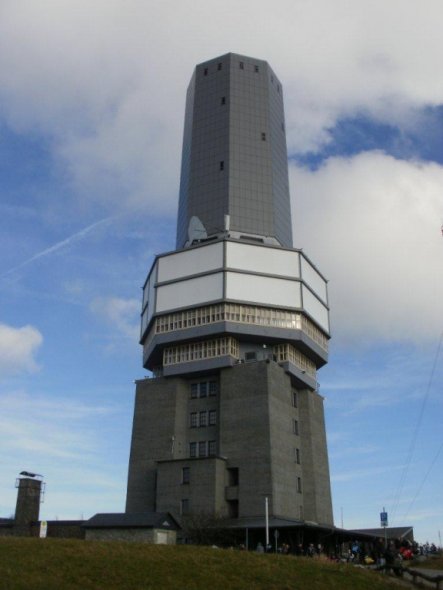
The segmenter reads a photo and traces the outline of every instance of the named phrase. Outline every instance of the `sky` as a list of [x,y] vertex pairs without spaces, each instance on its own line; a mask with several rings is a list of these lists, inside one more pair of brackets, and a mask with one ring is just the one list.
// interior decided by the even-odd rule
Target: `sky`
[[443,9],[440,0],[274,0],[215,1],[211,0],[1,0],[0,11],[0,516],[11,517],[15,509],[15,479],[22,469],[43,474],[47,488],[40,518],[88,518],[98,512],[124,512],[135,381],[145,375],[138,342],[141,288],[154,255],[174,248],[185,94],[195,64],[231,51],[267,60],[283,83],[295,247],[302,248],[328,279],[332,326],[329,364],[317,373],[325,408],[335,525],[350,528],[378,527],[381,509],[388,510],[390,525],[414,527],[416,540],[438,543],[443,526],[443,271],[443,39],[440,32]]

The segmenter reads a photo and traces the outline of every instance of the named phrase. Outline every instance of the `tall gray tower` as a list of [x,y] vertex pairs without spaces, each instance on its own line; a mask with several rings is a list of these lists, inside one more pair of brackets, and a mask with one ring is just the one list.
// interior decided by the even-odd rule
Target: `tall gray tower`
[[302,251],[292,248],[292,240],[282,86],[267,62],[229,53],[197,66],[188,89],[184,136],[176,251],[156,256],[144,285],[141,324],[144,366],[153,376],[137,382],[127,495],[127,512],[168,511],[178,514],[205,513],[230,517],[236,520],[262,518],[264,497],[268,497],[271,517],[331,526],[333,520],[322,396],[318,392],[317,370],[327,362],[329,331],[327,285],[323,276]]

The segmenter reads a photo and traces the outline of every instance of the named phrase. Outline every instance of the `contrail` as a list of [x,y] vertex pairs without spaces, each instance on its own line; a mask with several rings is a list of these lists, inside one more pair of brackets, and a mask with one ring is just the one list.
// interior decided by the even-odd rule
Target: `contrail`
[[92,224],[67,238],[40,252],[16,266],[8,270],[1,275],[0,278],[3,278],[28,265],[36,260],[58,251],[68,245],[79,240],[96,228],[109,222],[118,216],[109,216]]

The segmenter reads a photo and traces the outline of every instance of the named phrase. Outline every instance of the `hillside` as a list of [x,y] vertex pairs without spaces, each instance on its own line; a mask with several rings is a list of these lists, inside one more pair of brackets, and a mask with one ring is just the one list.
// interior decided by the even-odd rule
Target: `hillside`
[[202,547],[180,546],[159,546],[113,542],[92,542],[71,540],[3,538],[0,542],[0,590],[88,590],[92,589],[121,590],[238,590],[293,590],[297,589],[324,590],[385,590],[398,587],[395,580],[358,568],[309,559],[285,556],[267,555]]

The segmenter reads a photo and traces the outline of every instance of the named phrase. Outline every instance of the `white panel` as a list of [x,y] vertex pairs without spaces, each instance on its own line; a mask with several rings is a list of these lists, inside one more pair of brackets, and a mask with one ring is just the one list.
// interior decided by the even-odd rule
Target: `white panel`
[[187,250],[162,257],[159,260],[158,282],[167,281],[182,277],[209,271],[222,267],[223,259],[223,244],[221,243],[207,245],[197,248]]
[[301,258],[302,278],[313,290],[326,304],[328,303],[327,294],[327,289],[326,282],[321,276],[307,260],[302,256]]
[[268,274],[272,274],[297,278],[299,277],[299,253],[283,250],[246,244],[227,242],[227,266],[236,269]]
[[155,264],[151,270],[148,281],[145,285],[143,291],[143,301],[142,306],[144,307],[149,300],[152,306],[153,303],[152,298],[154,294],[154,287],[156,280],[158,265],[158,260]]
[[222,272],[193,279],[185,280],[170,284],[157,287],[157,302],[156,311],[161,312],[187,306],[201,304],[214,300],[221,299],[223,295],[223,274]]
[[277,306],[292,307],[301,307],[300,282],[282,279],[228,272],[227,275],[227,298],[231,299],[260,304]]
[[327,308],[304,286],[302,287],[303,297],[303,307],[316,321],[319,325],[329,333],[329,314]]

